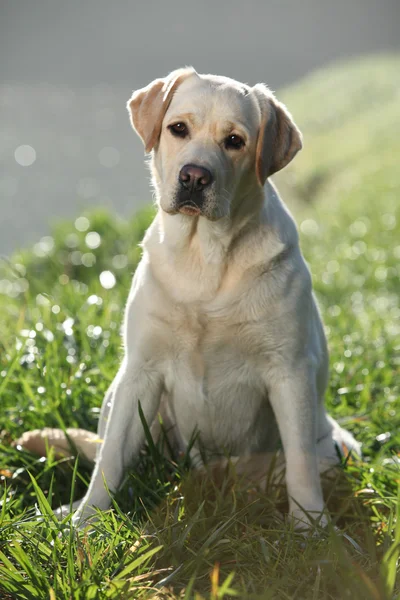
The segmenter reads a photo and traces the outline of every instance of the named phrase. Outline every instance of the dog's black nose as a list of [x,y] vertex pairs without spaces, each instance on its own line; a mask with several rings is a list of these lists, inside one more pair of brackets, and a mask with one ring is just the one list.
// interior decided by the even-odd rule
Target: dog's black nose
[[207,169],[196,165],[189,164],[183,166],[179,174],[179,179],[180,183],[184,188],[193,192],[201,191],[212,183],[212,176],[211,172]]

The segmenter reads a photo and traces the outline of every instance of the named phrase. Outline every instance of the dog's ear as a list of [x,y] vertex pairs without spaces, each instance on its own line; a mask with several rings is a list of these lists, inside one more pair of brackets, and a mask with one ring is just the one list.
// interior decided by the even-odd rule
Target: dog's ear
[[194,68],[188,67],[173,71],[167,77],[155,80],[145,87],[134,92],[127,104],[128,111],[130,115],[131,124],[142,140],[144,144],[146,152],[150,152],[156,144],[160,135],[162,122],[173,95],[177,88],[187,77],[195,72]]
[[267,178],[287,165],[302,147],[302,138],[301,133],[295,124],[290,114],[284,104],[280,103],[266,86],[262,84],[258,84],[252,88],[257,98],[261,112],[261,124],[256,147],[256,172],[259,183],[263,186]]

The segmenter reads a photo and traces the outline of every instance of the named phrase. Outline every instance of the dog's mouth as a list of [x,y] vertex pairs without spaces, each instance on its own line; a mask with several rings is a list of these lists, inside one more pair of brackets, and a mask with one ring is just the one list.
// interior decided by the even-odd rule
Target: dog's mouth
[[179,213],[189,216],[198,216],[202,213],[201,212],[200,208],[192,205],[183,205],[178,208]]

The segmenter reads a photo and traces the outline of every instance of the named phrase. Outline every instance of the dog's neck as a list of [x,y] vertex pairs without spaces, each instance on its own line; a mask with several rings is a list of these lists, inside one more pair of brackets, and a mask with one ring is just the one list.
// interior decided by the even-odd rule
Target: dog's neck
[[[179,214],[171,215],[160,209],[156,216],[143,241],[143,248],[149,257],[153,274],[165,289],[171,289],[171,281],[173,281],[177,302],[206,302],[214,298],[221,287],[228,268],[228,264],[232,264],[232,254],[246,256],[246,263],[254,258],[254,252],[241,252],[251,238],[254,248],[254,240],[259,236],[253,232],[265,224],[268,200],[261,189],[255,194],[250,194],[237,203],[231,214],[216,221],[211,221],[203,217],[191,217]],[[237,274],[250,265],[242,264],[239,258],[236,262]]]
[[251,223],[256,224],[260,222],[261,214],[265,201],[265,196],[262,189],[256,188],[236,199],[229,214],[215,221],[210,220],[203,216],[194,217],[178,213],[173,215],[166,213],[160,208],[157,217],[159,225],[160,242],[172,253],[196,253],[200,261],[206,265],[216,265],[224,262],[243,229],[248,228]]

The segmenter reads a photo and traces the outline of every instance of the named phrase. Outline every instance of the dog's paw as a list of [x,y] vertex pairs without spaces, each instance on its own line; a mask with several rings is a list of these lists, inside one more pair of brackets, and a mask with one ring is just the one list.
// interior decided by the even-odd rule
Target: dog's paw
[[96,512],[93,507],[85,505],[80,499],[72,504],[63,505],[53,511],[58,520],[62,520],[72,514],[72,518],[68,522],[69,525],[75,529],[83,529],[95,520],[96,520]]
[[54,514],[58,520],[62,520],[68,516],[71,513],[71,509],[70,505],[63,505],[58,508],[54,510]]
[[81,500],[80,500],[73,502],[71,506],[71,504],[66,504],[61,506],[57,508],[53,511],[58,520],[62,520],[72,513],[78,509],[81,503]]
[[323,530],[327,528],[330,522],[328,515],[324,512],[308,511],[304,511],[299,508],[296,508],[290,512],[289,517],[296,532],[301,533],[307,536],[320,536]]
[[71,520],[71,524],[74,528],[82,530],[91,525],[98,519],[97,511],[93,505],[86,505],[83,503],[81,503],[77,510],[74,513]]

